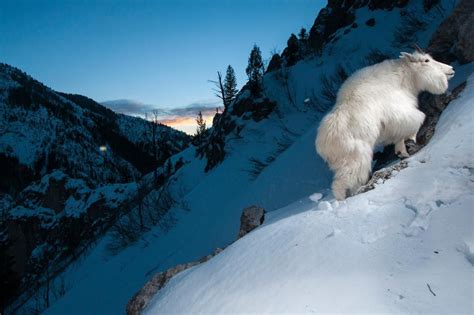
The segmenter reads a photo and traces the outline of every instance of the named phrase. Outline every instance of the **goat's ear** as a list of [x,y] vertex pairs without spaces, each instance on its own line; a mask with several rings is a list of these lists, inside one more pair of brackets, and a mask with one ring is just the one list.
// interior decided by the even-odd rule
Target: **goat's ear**
[[411,62],[415,62],[416,60],[416,58],[412,54],[405,52],[401,52],[399,58],[404,59],[405,59]]

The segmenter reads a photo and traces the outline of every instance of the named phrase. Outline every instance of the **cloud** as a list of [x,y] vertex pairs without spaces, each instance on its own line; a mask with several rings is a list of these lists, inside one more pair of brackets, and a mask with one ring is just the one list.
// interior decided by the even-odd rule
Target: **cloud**
[[146,104],[136,101],[124,99],[102,102],[102,104],[116,112],[126,114],[126,115],[137,116],[144,118],[146,113],[149,113],[153,111],[158,111],[158,118],[161,123],[183,131],[189,134],[194,134],[196,127],[196,123],[195,119],[200,111],[209,128],[212,124],[212,119],[216,112],[216,108],[221,104],[216,100],[208,100],[198,101],[182,107],[170,108],[157,108],[157,106]]
[[134,116],[144,116],[146,112],[153,110],[155,106],[147,104],[142,103],[138,101],[123,99],[114,100],[102,102],[101,104],[109,108],[118,113]]

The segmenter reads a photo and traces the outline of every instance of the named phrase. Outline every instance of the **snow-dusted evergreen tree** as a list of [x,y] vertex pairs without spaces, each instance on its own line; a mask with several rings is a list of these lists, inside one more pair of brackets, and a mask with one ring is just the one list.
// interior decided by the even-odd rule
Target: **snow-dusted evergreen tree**
[[226,75],[224,82],[224,91],[225,99],[224,104],[225,108],[233,101],[238,92],[236,79],[235,72],[231,65],[227,66]]
[[206,128],[206,122],[203,118],[202,116],[202,112],[200,111],[196,119],[197,127],[195,137],[195,138],[199,147],[202,143],[203,138]]
[[226,75],[223,83],[221,72],[217,72],[218,77],[217,81],[209,81],[215,84],[214,92],[217,97],[222,100],[225,109],[232,102],[238,92],[237,87],[236,79],[234,69],[229,65],[226,71]]
[[248,76],[250,88],[253,94],[257,94],[261,91],[262,87],[262,79],[264,72],[264,66],[261,54],[260,48],[255,44],[250,54],[248,61],[248,65],[246,69],[246,73]]

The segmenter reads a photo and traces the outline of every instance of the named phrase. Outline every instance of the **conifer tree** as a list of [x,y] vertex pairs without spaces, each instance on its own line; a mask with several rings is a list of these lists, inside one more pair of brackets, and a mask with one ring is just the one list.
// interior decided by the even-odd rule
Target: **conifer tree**
[[262,87],[262,79],[264,72],[264,66],[263,61],[261,56],[261,52],[258,46],[254,45],[249,57],[248,61],[248,65],[246,69],[247,74],[249,79],[249,83],[252,94],[257,94],[261,91]]
[[298,35],[300,40],[303,41],[307,40],[308,36],[307,31],[304,27],[302,28],[301,29]]
[[233,101],[237,94],[237,84],[234,70],[230,64],[227,68],[226,72],[226,76],[224,82],[224,91],[225,99],[224,103],[225,109]]
[[204,120],[202,116],[202,113],[201,110],[198,114],[197,119],[196,117],[197,128],[196,132],[195,137],[197,140],[197,144],[200,146],[202,143],[203,138],[206,128],[206,121]]

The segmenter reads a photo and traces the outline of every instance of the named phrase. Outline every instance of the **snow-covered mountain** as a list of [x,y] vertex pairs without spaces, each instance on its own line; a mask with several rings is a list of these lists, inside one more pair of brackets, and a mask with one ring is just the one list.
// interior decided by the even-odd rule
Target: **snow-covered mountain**
[[[63,268],[66,262],[75,257],[88,244],[114,222],[124,205],[133,200],[137,190],[137,181],[145,174],[164,165],[168,157],[186,148],[191,138],[183,133],[162,125],[155,125],[142,119],[117,114],[84,96],[55,92],[21,71],[6,64],[0,64],[0,192],[1,216],[0,227],[2,255],[9,257],[9,262],[2,261],[2,280],[9,277],[7,298],[13,296],[20,285],[23,289],[30,288],[35,279],[47,266],[38,262],[40,250],[49,248],[49,260],[52,266]],[[155,135],[153,143],[150,133],[153,129]],[[2,297],[0,309],[5,302]]]
[[[376,281],[393,266],[393,274],[399,276],[380,292],[380,300],[376,299],[375,285],[368,286],[368,292],[360,289],[352,300],[361,312],[368,310],[360,297],[363,292],[370,296],[376,311],[430,311],[414,304],[395,304],[386,289],[394,289],[395,298],[410,303],[417,284],[411,284],[401,293],[401,281],[410,281],[409,273],[415,270],[396,266],[396,255],[400,254],[402,264],[413,263],[415,269],[428,255],[439,255],[447,265],[459,267],[460,274],[468,278],[469,262],[462,254],[456,256],[450,246],[456,243],[469,258],[471,238],[466,233],[468,210],[463,205],[472,200],[472,188],[469,183],[469,145],[468,122],[456,120],[457,115],[468,117],[473,88],[469,85],[457,103],[463,109],[442,120],[443,128],[430,145],[408,162],[408,168],[373,191],[353,198],[338,206],[333,202],[328,189],[332,175],[315,151],[314,141],[319,121],[332,104],[339,85],[353,70],[388,57],[395,58],[413,42],[426,47],[430,41],[438,40],[435,57],[452,62],[458,70],[460,63],[473,62],[461,44],[467,40],[457,24],[451,29],[457,39],[441,40],[439,25],[452,13],[457,2],[447,1],[332,1],[320,12],[308,37],[290,45],[281,55],[274,55],[264,78],[264,91],[256,97],[245,86],[223,114],[216,116],[202,146],[189,148],[171,157],[172,174],[163,187],[151,190],[142,200],[159,200],[165,191],[174,200],[158,224],[148,224],[133,241],[111,254],[108,248],[117,241],[117,230],[105,234],[90,250],[41,290],[41,297],[48,290],[61,293],[49,299],[45,314],[122,314],[128,301],[155,273],[182,263],[194,261],[234,242],[238,233],[241,210],[255,203],[268,211],[266,225],[226,249],[210,261],[178,275],[155,298],[146,311],[157,313],[164,311],[203,312],[263,312],[267,311],[310,312],[315,304],[306,302],[318,292],[326,304],[334,300],[334,291],[341,288],[344,299],[357,289],[350,286],[364,281],[364,272],[372,268],[380,271],[367,280]],[[462,204],[455,211],[460,215],[447,221],[451,228],[459,224],[459,231],[453,232],[438,248],[430,249],[437,239],[443,239],[439,223],[448,218],[446,212],[457,204],[451,199],[457,197]],[[351,258],[368,263],[349,276],[331,279],[323,273],[351,270]],[[425,293],[428,283],[435,294],[440,292],[439,284],[450,279],[440,275],[434,280],[423,278],[418,297]],[[129,204],[130,210],[122,222],[136,222],[144,214],[142,205]],[[443,171],[445,183],[411,183],[414,177],[427,178]],[[36,303],[45,304],[39,296],[14,309],[21,314],[35,310]],[[452,83],[454,88],[472,73],[472,63],[463,66]],[[451,141],[453,134],[447,130],[463,125],[459,140],[463,144]],[[447,185],[464,186],[451,195],[440,192]],[[465,294],[445,305],[460,301],[458,310],[465,309]],[[441,263],[435,261],[424,275],[433,275]],[[349,311],[350,300],[345,300],[336,311]],[[321,194],[323,201],[309,201],[308,196],[315,193]],[[260,298],[240,309],[253,293]],[[332,311],[327,304],[314,311]],[[398,242],[404,246],[393,250],[388,247]],[[297,291],[283,299],[279,293]],[[444,151],[438,158],[431,147]],[[443,159],[459,153],[463,158]],[[425,224],[432,218],[432,229]],[[440,255],[445,248],[449,255]],[[239,272],[245,275],[236,281]],[[470,286],[462,281],[464,290]],[[258,266],[250,265],[252,258]]]

